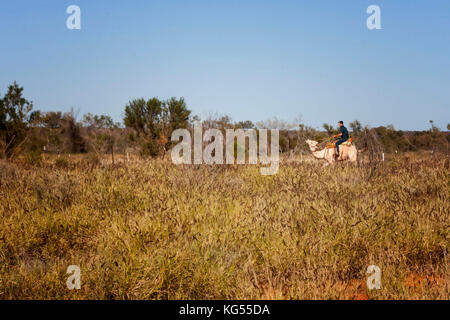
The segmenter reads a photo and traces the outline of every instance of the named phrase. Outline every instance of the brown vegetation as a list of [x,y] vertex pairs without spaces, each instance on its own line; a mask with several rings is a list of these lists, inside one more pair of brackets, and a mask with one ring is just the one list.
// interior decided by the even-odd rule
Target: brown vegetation
[[[92,165],[83,155],[69,158],[46,157],[38,166],[0,162],[0,298],[117,299],[449,299],[448,241],[450,203],[448,190],[449,160],[443,155],[421,155],[416,153],[389,158],[372,173],[364,166],[339,166],[325,169],[306,158],[302,164],[296,160],[282,162],[279,173],[273,176],[261,176],[256,166],[177,166],[162,160],[105,163],[106,159]],[[382,289],[369,291],[365,286],[367,265],[377,264],[382,269]],[[66,268],[74,263],[82,269],[82,290],[69,291],[66,286]]]

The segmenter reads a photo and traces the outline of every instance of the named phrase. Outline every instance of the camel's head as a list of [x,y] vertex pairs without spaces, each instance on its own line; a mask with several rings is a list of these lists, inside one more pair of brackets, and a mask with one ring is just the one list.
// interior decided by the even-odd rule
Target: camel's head
[[311,151],[316,151],[318,147],[316,146],[318,146],[318,142],[317,141],[309,140],[309,139],[305,141],[309,146]]

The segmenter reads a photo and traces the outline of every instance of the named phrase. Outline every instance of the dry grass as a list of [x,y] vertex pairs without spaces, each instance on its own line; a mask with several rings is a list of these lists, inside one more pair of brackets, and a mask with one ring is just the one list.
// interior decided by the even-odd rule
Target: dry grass
[[[47,159],[37,168],[0,163],[0,299],[301,299],[449,299],[449,161],[444,157],[407,155],[388,160],[371,177],[365,167],[343,166],[324,168],[314,162],[285,162],[276,176],[261,176],[256,166],[175,166],[166,161],[135,162],[128,165],[94,166],[73,158],[63,165]],[[366,268],[373,263],[382,269],[382,290],[368,291],[365,286]],[[80,265],[82,272],[82,290],[69,291],[66,287],[66,268],[73,264]]]

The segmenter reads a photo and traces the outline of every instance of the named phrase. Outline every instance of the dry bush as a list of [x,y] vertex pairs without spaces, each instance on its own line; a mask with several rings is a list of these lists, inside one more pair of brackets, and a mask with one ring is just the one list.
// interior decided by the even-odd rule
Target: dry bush
[[358,134],[358,138],[356,142],[357,149],[362,151],[358,158],[358,163],[359,167],[364,167],[369,170],[363,171],[365,175],[366,179],[371,179],[380,169],[382,165],[383,150],[383,146],[375,130],[366,127]]
[[[448,159],[415,154],[397,157],[388,161],[369,180],[370,167],[340,166],[323,168],[316,162],[283,162],[277,175],[261,177],[258,166],[175,166],[168,161],[135,162],[125,166],[88,167],[81,161],[65,170],[55,170],[46,165],[32,171],[12,167],[0,173],[14,180],[14,184],[0,184],[0,287],[0,298],[117,299],[449,299],[448,241],[450,203],[448,189]],[[376,264],[382,269],[382,290],[369,291],[364,287],[367,266]],[[67,265],[80,265],[82,272],[82,290],[70,292],[65,286]]]
[[73,204],[77,197],[78,189],[78,184],[75,177],[62,173],[56,172],[45,175],[32,177],[31,183],[31,187],[35,194],[37,201],[40,206],[48,206],[57,209],[64,209],[69,207]]
[[20,169],[14,164],[5,160],[0,160],[0,186],[7,185],[15,181],[19,173]]
[[55,161],[55,166],[58,168],[63,169],[67,169],[69,166],[69,162],[66,158],[62,157],[58,157]]

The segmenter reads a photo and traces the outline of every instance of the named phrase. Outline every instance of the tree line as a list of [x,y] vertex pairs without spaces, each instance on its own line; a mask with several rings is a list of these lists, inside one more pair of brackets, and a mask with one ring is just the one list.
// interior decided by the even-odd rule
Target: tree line
[[[280,130],[280,148],[282,152],[306,151],[304,140],[308,138],[323,141],[338,130],[331,125],[325,123],[322,130],[318,130],[302,123],[300,117],[289,123],[276,119],[254,123],[250,120],[235,122],[229,116],[214,114],[206,116],[203,120],[198,116],[192,114],[183,98],[171,98],[163,101],[156,97],[148,99],[141,98],[130,101],[124,108],[123,123],[117,123],[108,115],[85,114],[79,121],[73,111],[64,113],[59,111],[44,112],[33,109],[33,103],[26,99],[23,94],[24,88],[14,82],[0,100],[0,158],[12,159],[23,155],[34,161],[39,159],[42,153],[62,154],[67,153],[90,153],[97,158],[110,153],[113,164],[115,153],[138,152],[142,157],[153,157],[164,156],[171,147],[170,137],[173,130],[181,128],[192,128],[194,121],[202,121],[204,128],[231,129],[254,129],[263,128]],[[391,125],[372,128],[364,127],[356,120],[349,124],[352,136],[356,141],[369,131],[379,142],[385,152],[397,152],[427,150],[448,152],[449,134],[440,130],[430,121],[430,130],[408,132],[397,130]],[[450,131],[450,123],[446,128]]]

